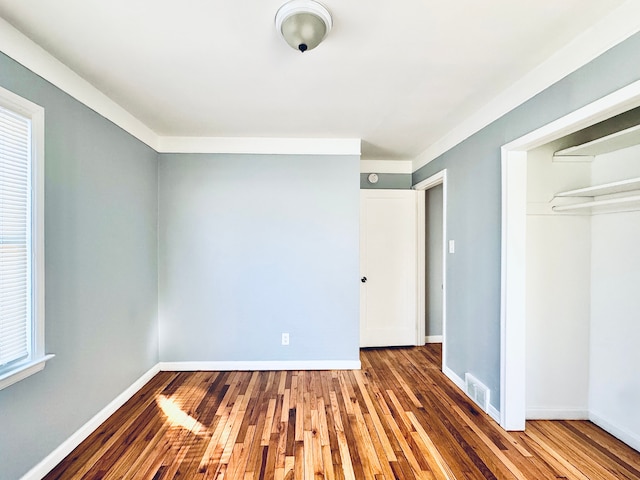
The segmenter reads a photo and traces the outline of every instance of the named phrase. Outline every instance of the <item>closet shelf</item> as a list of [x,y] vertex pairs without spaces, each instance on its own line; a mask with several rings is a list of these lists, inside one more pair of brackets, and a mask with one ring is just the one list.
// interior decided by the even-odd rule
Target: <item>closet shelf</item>
[[[566,205],[558,205],[551,207],[554,212],[563,212],[601,207],[611,207],[636,203],[640,203],[640,177],[613,182],[567,191],[557,193],[554,198],[564,197],[565,198],[591,198],[590,201]],[[626,193],[633,193],[629,195],[618,196],[613,198],[609,197],[597,199],[596,197]]]
[[614,206],[630,203],[640,203],[640,195],[631,196],[602,200],[595,200],[576,204],[557,206],[552,207],[553,211],[558,212],[577,210],[597,207]]
[[640,143],[640,125],[637,125],[597,139],[586,143],[563,149],[554,153],[555,156],[593,156],[612,152],[621,149],[633,146]]
[[636,190],[640,190],[640,177],[599,185],[592,186],[574,190],[557,193],[555,197],[592,197],[611,194],[629,192]]

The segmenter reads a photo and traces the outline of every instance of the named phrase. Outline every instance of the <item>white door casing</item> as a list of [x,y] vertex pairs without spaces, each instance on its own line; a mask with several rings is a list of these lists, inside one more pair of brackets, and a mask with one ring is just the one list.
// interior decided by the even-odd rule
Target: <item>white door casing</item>
[[426,252],[425,238],[426,234],[425,207],[425,191],[439,185],[443,185],[442,196],[442,271],[442,371],[452,379],[452,372],[448,367],[446,362],[447,356],[447,339],[446,335],[447,327],[447,253],[446,249],[447,239],[447,193],[448,189],[447,176],[447,170],[443,169],[413,186],[418,196],[418,288],[417,292],[418,298],[418,337],[424,339],[425,331],[426,292],[425,288],[426,276],[426,266],[425,262]]
[[361,300],[360,345],[364,347],[413,345],[418,344],[416,299],[417,259],[417,212],[416,192],[411,190],[361,190],[360,243],[361,281]]

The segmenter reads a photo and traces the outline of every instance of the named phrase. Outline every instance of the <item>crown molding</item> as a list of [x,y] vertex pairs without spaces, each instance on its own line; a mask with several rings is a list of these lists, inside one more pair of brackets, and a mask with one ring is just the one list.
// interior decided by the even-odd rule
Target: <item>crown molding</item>
[[160,153],[215,153],[238,154],[279,154],[302,155],[360,155],[361,147],[361,140],[356,138],[337,139],[321,138],[278,138],[244,137],[159,137],[158,147],[156,150]]
[[[160,153],[212,153],[361,155],[360,139],[249,138],[185,137],[162,137],[114,101],[0,17],[0,48],[2,52],[84,104]],[[628,0],[624,4],[572,41],[566,46],[506,90],[416,157],[412,163],[412,170],[415,171],[554,83],[587,63],[640,30],[640,1]]]
[[627,1],[574,39],[538,66],[446,134],[416,157],[413,162],[413,171],[417,170],[512,110],[563,78],[585,65],[616,45],[622,42],[640,30],[640,3],[636,0]]
[[175,137],[160,136],[145,124],[87,81],[0,17],[0,51],[118,126],[159,153],[233,153],[256,154],[307,154],[330,155],[360,155],[360,139],[259,138]]
[[360,172],[363,173],[372,173],[371,172],[387,174],[412,174],[412,160],[404,160],[400,161],[396,160],[361,160],[360,165]]
[[8,56],[19,63],[120,127],[152,148],[157,150],[158,135],[143,123],[72,70],[50,54],[3,19],[0,17],[0,50]]

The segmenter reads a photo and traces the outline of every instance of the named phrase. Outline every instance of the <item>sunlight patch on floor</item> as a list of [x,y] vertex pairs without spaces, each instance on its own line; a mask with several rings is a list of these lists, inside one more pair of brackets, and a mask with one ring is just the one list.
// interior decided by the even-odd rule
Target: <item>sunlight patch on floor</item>
[[184,428],[197,435],[205,435],[208,433],[206,427],[199,422],[194,418],[185,412],[171,399],[163,395],[159,395],[156,399],[156,402],[165,415],[172,426]]

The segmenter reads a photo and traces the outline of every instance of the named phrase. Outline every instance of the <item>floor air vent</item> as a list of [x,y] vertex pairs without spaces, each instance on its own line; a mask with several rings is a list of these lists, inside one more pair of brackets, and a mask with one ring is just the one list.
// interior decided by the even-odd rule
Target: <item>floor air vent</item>
[[468,373],[465,373],[466,394],[486,413],[488,410],[490,399],[490,390],[472,375]]

